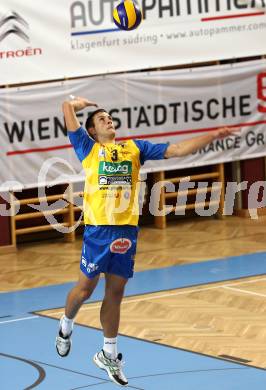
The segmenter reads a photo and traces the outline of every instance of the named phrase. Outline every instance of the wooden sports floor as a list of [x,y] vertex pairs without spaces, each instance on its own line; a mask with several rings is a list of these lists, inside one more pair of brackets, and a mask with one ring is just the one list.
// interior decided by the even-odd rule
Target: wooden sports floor
[[[266,217],[255,220],[229,217],[222,220],[201,218],[169,223],[166,230],[158,230],[152,227],[143,227],[140,232],[134,279],[129,282],[122,308],[119,345],[124,353],[126,362],[125,370],[130,380],[130,388],[150,390],[204,389],[261,390],[266,388],[266,244],[265,233]],[[92,366],[91,357],[101,346],[99,311],[103,290],[102,279],[92,300],[84,304],[77,317],[73,340],[73,349],[70,357],[62,359],[56,356],[53,343],[57,331],[58,319],[62,315],[65,297],[78,275],[81,241],[80,237],[73,245],[62,241],[22,244],[16,254],[0,256],[1,275],[0,280],[0,333],[2,341],[0,348],[0,367],[4,368],[0,390],[18,390],[34,388],[52,390],[86,389],[91,387],[116,389],[116,385],[112,384],[105,375]],[[13,370],[21,374],[21,379],[14,379]]]

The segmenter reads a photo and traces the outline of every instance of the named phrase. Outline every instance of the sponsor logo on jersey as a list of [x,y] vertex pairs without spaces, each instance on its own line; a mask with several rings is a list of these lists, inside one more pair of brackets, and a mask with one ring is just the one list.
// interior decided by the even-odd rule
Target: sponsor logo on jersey
[[111,162],[101,161],[99,165],[99,174],[102,175],[127,175],[132,173],[132,162],[130,161],[126,161],[119,163]]
[[[108,175],[104,176],[100,175],[98,180],[99,186],[107,185],[109,186],[114,185],[127,186],[131,186],[132,182],[132,178],[131,175]],[[104,186],[103,188],[99,188],[100,190],[102,189],[106,189]],[[118,188],[114,188],[115,190]]]
[[87,261],[83,256],[81,260],[83,266],[86,267],[87,265]]
[[132,241],[126,238],[119,238],[117,239],[111,243],[110,247],[110,251],[113,253],[125,254],[130,248],[132,245]]
[[99,267],[98,265],[93,263],[89,263],[87,267],[87,272],[90,273],[96,271]]
[[104,185],[108,184],[108,181],[106,176],[99,176],[99,183],[100,185]]
[[104,148],[100,148],[99,151],[99,158],[104,158],[105,156],[105,152]]

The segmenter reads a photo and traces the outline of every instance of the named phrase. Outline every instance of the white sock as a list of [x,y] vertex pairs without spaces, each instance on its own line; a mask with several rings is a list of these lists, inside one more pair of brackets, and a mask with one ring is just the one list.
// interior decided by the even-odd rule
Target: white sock
[[104,337],[104,342],[103,349],[106,356],[111,359],[116,359],[117,357],[117,337],[115,338],[108,338]]
[[74,321],[75,320],[67,318],[65,315],[61,318],[60,324],[62,333],[63,333],[64,337],[65,336],[69,335],[72,331],[73,329]]

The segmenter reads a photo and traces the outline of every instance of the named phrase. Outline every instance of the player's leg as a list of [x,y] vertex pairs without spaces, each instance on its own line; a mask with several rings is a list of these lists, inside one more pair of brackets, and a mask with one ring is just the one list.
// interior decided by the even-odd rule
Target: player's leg
[[81,271],[79,273],[79,279],[77,284],[72,289],[69,293],[67,299],[65,310],[65,314],[68,319],[73,319],[76,315],[83,302],[89,299],[95,288],[98,282],[100,274],[96,275],[93,279],[89,278]]
[[80,271],[78,283],[72,289],[69,293],[67,299],[65,310],[65,315],[61,318],[59,326],[59,332],[56,338],[56,348],[58,353],[61,357],[65,357],[69,354],[71,347],[71,336],[73,328],[73,320],[84,301],[89,299],[95,288],[98,282],[99,278],[99,274],[93,278],[89,278],[81,271]]
[[100,273],[105,271],[104,267],[106,252],[108,252],[108,247],[106,248],[105,242],[102,243],[101,236],[105,237],[101,227],[86,225],[84,230],[82,250],[80,262],[80,271],[78,283],[69,293],[67,299],[65,311],[65,315],[60,319],[59,333],[56,339],[56,348],[59,355],[63,357],[68,355],[71,347],[71,336],[73,325],[73,320],[83,302],[89,298],[94,290],[98,282]]
[[105,296],[102,304],[100,316],[104,335],[104,345],[102,350],[94,356],[94,361],[99,368],[106,370],[110,378],[119,385],[126,386],[128,382],[122,370],[122,354],[117,352],[117,337],[120,319],[120,309],[125,287],[127,280],[133,276],[134,268],[134,259],[136,251],[138,228],[133,226],[119,226],[111,227],[105,231],[105,237],[108,237],[109,243],[109,254],[105,274],[106,281]]
[[[102,325],[104,336],[106,338],[113,338],[117,337],[120,319],[120,309],[121,303],[124,293],[124,289],[128,279],[112,274],[105,274],[106,285],[105,288],[105,295],[102,304],[100,314],[101,325]],[[117,355],[110,351],[112,358],[116,358]],[[108,352],[108,350],[104,348],[105,351]]]
[[124,293],[124,289],[127,282],[126,278],[113,274],[106,273],[105,276],[106,283],[104,300],[103,300],[100,313],[100,318],[104,335],[104,343],[102,351],[101,351],[94,356],[94,360],[98,367],[106,370],[110,378],[116,383],[123,386],[127,386],[128,382],[122,370],[122,354],[117,352],[117,337],[120,319],[120,309],[121,303]]

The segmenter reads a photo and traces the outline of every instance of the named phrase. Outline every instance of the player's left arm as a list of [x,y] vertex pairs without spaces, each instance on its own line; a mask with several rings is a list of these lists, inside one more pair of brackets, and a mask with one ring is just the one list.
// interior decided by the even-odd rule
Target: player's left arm
[[197,151],[199,149],[204,147],[216,139],[222,139],[228,136],[232,135],[236,135],[240,130],[239,128],[234,128],[222,127],[206,135],[194,137],[184,141],[174,144],[170,144],[167,148],[164,156],[165,158],[182,157],[190,154]]

